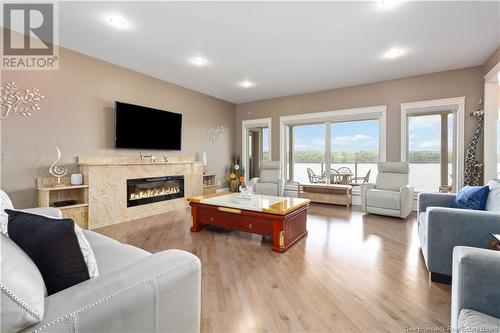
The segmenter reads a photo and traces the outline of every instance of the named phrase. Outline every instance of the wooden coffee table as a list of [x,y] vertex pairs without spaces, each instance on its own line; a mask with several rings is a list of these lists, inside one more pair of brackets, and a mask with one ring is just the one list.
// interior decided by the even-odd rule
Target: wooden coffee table
[[496,234],[490,233],[490,234],[492,237],[488,245],[488,248],[491,250],[500,251],[500,234]]
[[307,234],[306,224],[307,220],[307,211],[310,200],[306,199],[257,195],[252,199],[242,199],[239,193],[218,193],[216,194],[189,198],[192,214],[192,232],[200,232],[204,226],[211,225],[227,229],[242,231],[274,238],[272,250],[280,253],[284,252],[300,239]]

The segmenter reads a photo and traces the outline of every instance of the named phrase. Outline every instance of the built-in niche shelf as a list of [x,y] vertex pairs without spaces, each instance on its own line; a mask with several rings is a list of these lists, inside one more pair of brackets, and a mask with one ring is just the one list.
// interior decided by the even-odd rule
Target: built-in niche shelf
[[37,189],[38,207],[54,207],[55,202],[66,200],[77,200],[76,204],[66,206],[56,207],[61,210],[63,218],[69,218],[73,219],[75,223],[84,229],[88,228],[88,184],[78,185],[71,185],[69,181],[69,177],[61,177],[61,184],[57,184],[57,179],[52,177],[53,178],[37,178]]
[[203,193],[204,195],[214,193],[216,192],[216,176],[212,174],[207,174],[203,175]]

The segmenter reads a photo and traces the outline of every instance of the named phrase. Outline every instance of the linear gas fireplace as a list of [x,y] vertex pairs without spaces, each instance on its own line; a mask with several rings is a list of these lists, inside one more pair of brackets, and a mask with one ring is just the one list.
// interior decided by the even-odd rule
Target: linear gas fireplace
[[131,207],[146,204],[162,201],[170,200],[184,197],[184,176],[168,176],[164,177],[147,178],[135,179],[127,179],[127,207]]

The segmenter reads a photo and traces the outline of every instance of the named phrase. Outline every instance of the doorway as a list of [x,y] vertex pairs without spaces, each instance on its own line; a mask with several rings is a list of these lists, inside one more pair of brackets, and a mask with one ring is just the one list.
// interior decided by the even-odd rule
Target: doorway
[[248,180],[260,176],[260,169],[262,161],[267,160],[271,160],[271,118],[265,118],[263,119],[247,120],[242,122],[242,155],[241,159],[243,169],[244,167],[245,179]]
[[249,179],[255,178],[260,176],[260,167],[262,160],[270,160],[269,151],[269,128],[253,128],[249,129],[248,146],[248,169]]

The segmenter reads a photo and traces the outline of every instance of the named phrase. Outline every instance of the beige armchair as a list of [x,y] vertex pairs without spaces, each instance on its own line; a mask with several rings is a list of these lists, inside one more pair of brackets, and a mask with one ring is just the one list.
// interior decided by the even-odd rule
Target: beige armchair
[[409,178],[409,164],[406,162],[378,162],[378,172],[376,184],[361,184],[361,204],[363,212],[396,217],[405,218],[410,214],[414,195],[414,191],[412,187],[408,186]]

